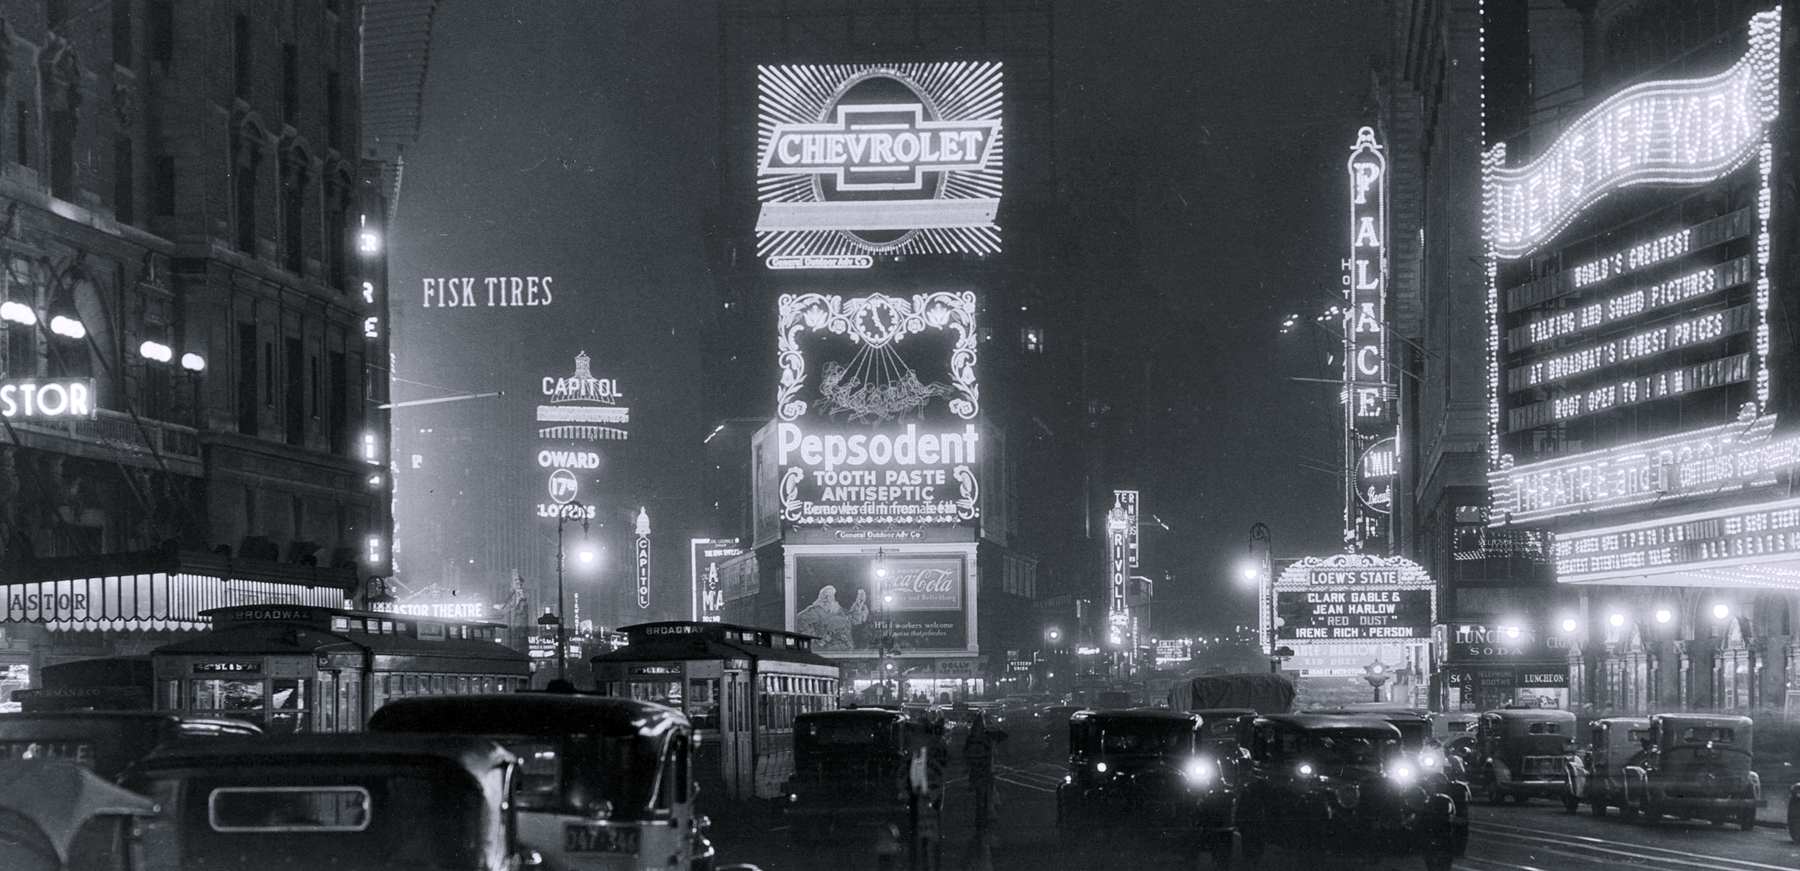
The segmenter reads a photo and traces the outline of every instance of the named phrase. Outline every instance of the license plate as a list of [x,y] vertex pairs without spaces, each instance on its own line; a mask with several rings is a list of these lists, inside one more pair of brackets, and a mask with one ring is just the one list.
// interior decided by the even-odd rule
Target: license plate
[[564,851],[570,853],[608,852],[613,853],[636,853],[639,849],[639,830],[632,828],[567,824],[564,834]]
[[1548,775],[1561,774],[1562,757],[1525,757],[1523,769],[1525,774],[1532,775]]

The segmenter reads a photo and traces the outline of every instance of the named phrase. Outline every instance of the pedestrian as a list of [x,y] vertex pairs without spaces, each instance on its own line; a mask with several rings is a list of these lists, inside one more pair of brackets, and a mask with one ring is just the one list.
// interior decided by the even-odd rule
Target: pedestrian
[[968,733],[964,740],[962,749],[974,806],[974,816],[977,827],[983,827],[987,825],[994,800],[994,780],[993,758],[995,737],[986,727],[984,716],[976,712],[972,717]]

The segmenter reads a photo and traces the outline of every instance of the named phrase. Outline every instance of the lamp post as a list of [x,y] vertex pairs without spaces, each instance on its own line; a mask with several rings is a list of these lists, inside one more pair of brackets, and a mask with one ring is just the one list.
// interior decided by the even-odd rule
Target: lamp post
[[1388,667],[1377,658],[1365,666],[1365,679],[1373,689],[1373,697],[1372,701],[1378,703],[1382,701],[1381,694],[1381,687],[1387,683],[1391,676]]
[[[564,527],[571,509],[577,510],[580,517],[585,542],[588,530],[586,506],[577,499],[561,505],[558,514],[556,563],[558,599],[555,621],[557,628],[557,646],[558,680],[566,680],[567,650],[567,630],[564,599]],[[592,552],[584,548],[579,558],[585,563],[593,559]],[[549,614],[538,621],[545,624]]]

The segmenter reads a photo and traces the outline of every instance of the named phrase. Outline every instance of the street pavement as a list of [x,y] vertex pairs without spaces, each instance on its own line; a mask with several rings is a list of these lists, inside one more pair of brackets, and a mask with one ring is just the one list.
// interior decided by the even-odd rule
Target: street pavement
[[[1771,806],[1758,817],[1766,823],[1749,832],[1702,822],[1666,821],[1653,828],[1627,822],[1615,813],[1597,820],[1585,809],[1571,816],[1557,803],[1538,800],[1523,806],[1475,804],[1469,852],[1454,867],[1471,871],[1620,871],[1792,871],[1800,868],[1800,845],[1791,841],[1785,829],[1785,797],[1771,794]],[[944,871],[1107,871],[1111,869],[1212,868],[1210,860],[1169,843],[1101,831],[1074,840],[1061,836],[1054,824],[1054,789],[1064,770],[1050,762],[1013,759],[997,766],[1002,800],[996,818],[985,830],[976,830],[967,782],[959,767],[951,767],[945,795],[940,867]],[[873,830],[849,833],[818,843],[796,844],[792,827],[764,804],[712,811],[719,863],[751,863],[766,871],[814,871],[907,869],[905,854],[882,851]],[[1371,867],[1423,869],[1422,858],[1388,858],[1372,866],[1356,858],[1288,852],[1277,842],[1257,868],[1268,871],[1366,871]],[[1236,867],[1253,867],[1238,855]]]

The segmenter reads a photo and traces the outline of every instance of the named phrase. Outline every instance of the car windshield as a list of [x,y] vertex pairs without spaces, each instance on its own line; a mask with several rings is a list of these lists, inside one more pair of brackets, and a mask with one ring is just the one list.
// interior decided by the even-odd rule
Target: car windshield
[[1192,732],[1185,728],[1163,727],[1159,728],[1136,725],[1107,727],[1103,730],[1102,747],[1104,753],[1131,754],[1152,754],[1188,751],[1192,749]]
[[814,745],[821,747],[873,746],[879,743],[886,726],[885,722],[869,720],[822,719],[804,723],[801,727]]
[[1284,755],[1305,758],[1321,764],[1362,766],[1380,764],[1385,750],[1394,746],[1397,742],[1382,737],[1340,733],[1291,733],[1283,736]]

